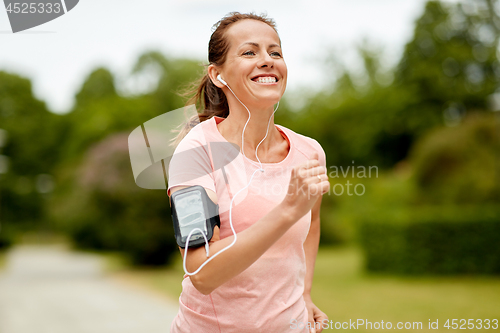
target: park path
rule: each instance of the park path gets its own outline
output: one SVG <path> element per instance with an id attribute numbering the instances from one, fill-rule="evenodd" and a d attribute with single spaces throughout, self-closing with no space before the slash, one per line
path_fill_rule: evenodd
<path id="1" fill-rule="evenodd" d="M 0 333 L 153 333 L 168 333 L 170 325 L 177 311 L 177 307 L 174 303 L 123 283 L 118 282 L 104 273 L 101 260 L 96 256 L 66 251 L 62 246 L 21 246 L 10 251 L 5 269 L 0 274 Z"/>

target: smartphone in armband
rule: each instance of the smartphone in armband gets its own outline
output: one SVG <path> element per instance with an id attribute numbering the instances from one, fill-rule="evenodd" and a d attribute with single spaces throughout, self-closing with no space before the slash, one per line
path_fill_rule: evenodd
<path id="1" fill-rule="evenodd" d="M 215 226 L 220 227 L 219 208 L 209 197 L 205 189 L 201 186 L 195 185 L 174 192 L 171 196 L 171 210 L 174 229 L 177 244 L 182 248 L 188 247 L 197 247 L 205 244 L 205 239 L 202 234 L 203 233 L 208 241 L 213 237 L 213 233 Z M 188 235 L 196 228 L 198 229 L 192 233 L 189 239 L 189 244 L 186 244 Z"/>

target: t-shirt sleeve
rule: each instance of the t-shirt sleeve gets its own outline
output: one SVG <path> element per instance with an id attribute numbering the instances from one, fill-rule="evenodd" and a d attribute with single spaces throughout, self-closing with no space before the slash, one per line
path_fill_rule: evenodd
<path id="1" fill-rule="evenodd" d="M 318 160 L 321 166 L 324 166 L 326 169 L 326 155 L 324 150 L 320 144 L 316 140 L 312 139 L 311 138 L 314 149 L 317 151 L 318 155 Z"/>
<path id="2" fill-rule="evenodd" d="M 190 186 L 199 185 L 215 192 L 215 187 L 213 171 L 208 146 L 202 132 L 198 133 L 193 128 L 189 134 L 181 141 L 175 150 L 174 154 L 171 159 L 169 166 L 168 179 L 168 196 L 173 187 L 178 186 Z"/>
<path id="3" fill-rule="evenodd" d="M 326 161 L 326 154 L 324 150 L 320 144 L 318 142 L 319 150 L 318 148 L 319 159 L 320 165 L 325 166 L 323 167 L 327 168 Z"/>

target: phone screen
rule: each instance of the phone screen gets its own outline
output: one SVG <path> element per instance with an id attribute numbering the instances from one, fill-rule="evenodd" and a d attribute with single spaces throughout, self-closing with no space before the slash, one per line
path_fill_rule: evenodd
<path id="1" fill-rule="evenodd" d="M 199 228 L 207 235 L 206 224 L 206 219 L 201 193 L 197 191 L 182 194 L 176 197 L 176 203 L 175 203 L 181 236 L 185 240 L 193 228 Z M 190 240 L 194 240 L 203 237 L 199 231 L 196 231 L 191 235 Z"/>

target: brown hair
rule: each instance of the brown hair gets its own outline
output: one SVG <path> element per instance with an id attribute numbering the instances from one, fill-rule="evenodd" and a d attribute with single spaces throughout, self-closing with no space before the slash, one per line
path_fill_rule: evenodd
<path id="1" fill-rule="evenodd" d="M 260 21 L 267 24 L 277 32 L 276 25 L 273 19 L 267 18 L 265 14 L 258 15 L 254 13 L 244 14 L 237 12 L 231 12 L 224 17 L 212 27 L 213 31 L 208 46 L 208 58 L 209 64 L 213 64 L 218 66 L 222 66 L 226 60 L 227 53 L 230 47 L 229 42 L 226 36 L 226 32 L 231 25 L 241 20 L 250 19 Z M 226 118 L 229 114 L 229 108 L 226 97 L 222 90 L 213 84 L 207 73 L 205 73 L 201 80 L 196 83 L 193 90 L 190 93 L 194 95 L 188 101 L 186 105 L 195 104 L 203 111 L 198 115 L 200 123 L 215 116 Z"/>

